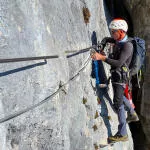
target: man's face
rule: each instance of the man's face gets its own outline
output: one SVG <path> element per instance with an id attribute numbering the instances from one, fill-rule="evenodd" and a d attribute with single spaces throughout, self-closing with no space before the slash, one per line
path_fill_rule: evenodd
<path id="1" fill-rule="evenodd" d="M 119 30 L 116 30 L 112 29 L 111 32 L 111 36 L 112 36 L 114 40 L 116 40 L 120 39 L 120 34 Z"/>

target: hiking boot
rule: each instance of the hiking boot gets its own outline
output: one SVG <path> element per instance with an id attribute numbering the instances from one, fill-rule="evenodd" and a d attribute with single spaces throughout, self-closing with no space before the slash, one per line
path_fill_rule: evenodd
<path id="1" fill-rule="evenodd" d="M 128 114 L 126 121 L 127 123 L 134 122 L 140 121 L 139 120 L 138 116 L 135 111 L 133 114 Z"/>
<path id="2" fill-rule="evenodd" d="M 117 133 L 116 135 L 108 137 L 108 140 L 111 142 L 115 142 L 124 141 L 128 141 L 128 135 L 125 135 L 123 136 Z"/>

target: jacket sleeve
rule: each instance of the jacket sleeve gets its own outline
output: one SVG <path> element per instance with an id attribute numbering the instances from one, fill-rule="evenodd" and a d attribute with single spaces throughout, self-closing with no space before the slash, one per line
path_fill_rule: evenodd
<path id="1" fill-rule="evenodd" d="M 126 42 L 121 50 L 121 53 L 119 59 L 117 60 L 109 58 L 106 58 L 105 62 L 112 66 L 113 67 L 118 68 L 122 66 L 124 63 L 125 65 L 125 63 L 130 56 L 132 56 L 133 50 L 133 44 L 131 42 L 127 42 L 127 44 Z"/>

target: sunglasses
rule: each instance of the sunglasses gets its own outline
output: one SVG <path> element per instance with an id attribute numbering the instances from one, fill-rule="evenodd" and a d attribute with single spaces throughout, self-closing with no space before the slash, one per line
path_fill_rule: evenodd
<path id="1" fill-rule="evenodd" d="M 111 33 L 114 34 L 115 33 L 119 31 L 117 30 L 111 30 Z"/>

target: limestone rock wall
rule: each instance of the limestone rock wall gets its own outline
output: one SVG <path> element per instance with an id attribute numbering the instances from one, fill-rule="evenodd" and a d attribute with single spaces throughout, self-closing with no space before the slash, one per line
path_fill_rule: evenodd
<path id="1" fill-rule="evenodd" d="M 146 45 L 147 53 L 145 70 L 144 75 L 144 81 L 141 106 L 141 114 L 143 119 L 142 120 L 143 128 L 147 137 L 148 142 L 149 140 L 149 145 L 150 143 L 150 122 L 150 101 L 150 96 L 149 92 L 150 88 L 150 78 L 149 80 L 150 72 L 150 18 L 149 20 L 150 12 L 150 1 L 148 0 L 141 0 L 143 1 L 138 0 L 134 0 L 130 1 L 126 0 L 126 5 L 128 8 L 128 9 L 130 12 L 132 19 L 134 27 L 134 31 L 135 35 L 144 38 L 146 41 Z"/>
<path id="2" fill-rule="evenodd" d="M 89 56 L 89 52 L 66 58 L 65 50 L 80 50 L 92 46 L 91 37 L 94 30 L 99 41 L 105 36 L 109 36 L 107 21 L 109 18 L 106 8 L 102 0 L 63 0 L 59 1 L 53 0 L 0 0 L 0 58 L 34 57 L 38 56 L 59 55 L 58 59 L 34 61 L 10 63 L 0 64 L 0 118 L 3 118 L 14 113 L 39 103 L 46 98 L 48 101 L 33 109 L 19 116 L 0 124 L 0 150 L 84 150 L 90 150 L 97 149 L 97 145 L 107 142 L 108 130 L 115 134 L 117 127 L 118 120 L 116 115 L 113 111 L 108 101 L 109 96 L 102 96 L 103 102 L 103 117 L 95 117 L 97 106 L 97 96 L 95 96 L 91 83 L 96 82 L 90 77 L 91 69 L 91 63 L 89 63 L 85 70 L 80 73 L 74 80 L 68 83 L 65 87 L 66 92 L 61 91 L 52 98 L 47 98 L 58 89 L 60 81 L 65 84 L 81 67 L 86 61 Z M 129 141 L 122 143 L 120 142 L 114 145 L 115 150 L 123 149 L 126 150 L 133 150 L 133 143 L 129 129 Z M 89 25 L 84 23 L 82 8 L 86 6 L 89 8 L 91 15 Z M 110 97 L 112 100 L 112 91 L 110 86 L 109 91 Z M 109 66 L 105 65 L 106 72 L 108 73 Z M 83 105 L 83 97 L 87 102 Z M 108 147 L 104 149 L 110 149 Z"/>

